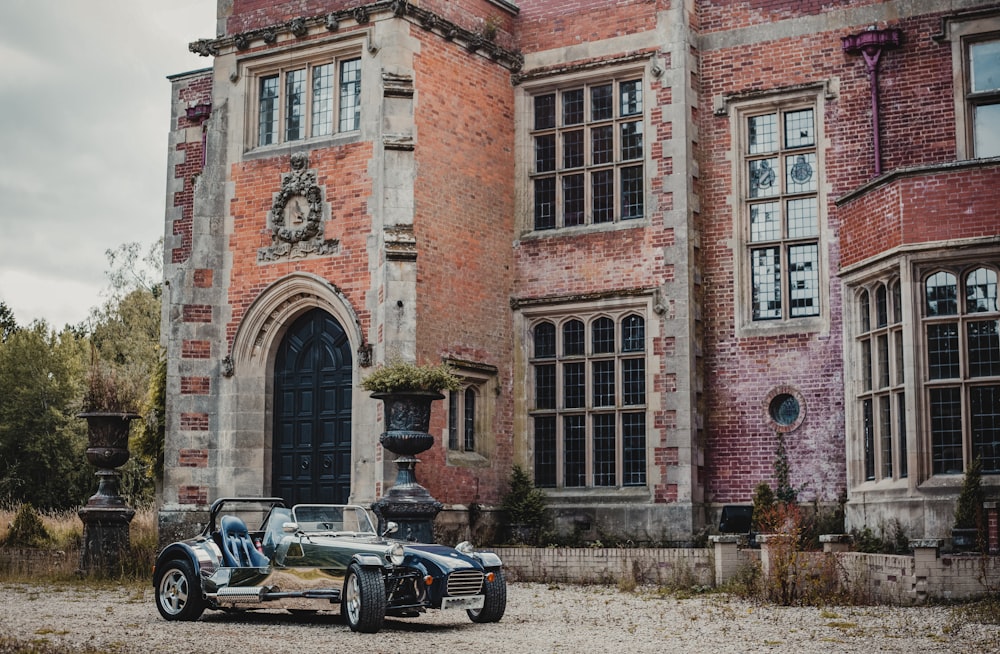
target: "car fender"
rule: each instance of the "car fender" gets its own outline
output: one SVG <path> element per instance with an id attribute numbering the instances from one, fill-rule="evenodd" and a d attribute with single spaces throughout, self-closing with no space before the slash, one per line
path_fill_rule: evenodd
<path id="1" fill-rule="evenodd" d="M 498 555 L 492 552 L 476 552 L 474 556 L 481 562 L 484 568 L 498 568 L 502 566 L 502 561 Z"/>
<path id="2" fill-rule="evenodd" d="M 189 562 L 196 574 L 200 574 L 202 566 L 195 548 L 187 543 L 179 542 L 170 545 L 162 551 L 161 551 L 156 560 L 152 581 L 155 588 L 157 586 L 162 576 L 162 570 L 168 562 L 175 560 L 185 560 Z"/>
<path id="3" fill-rule="evenodd" d="M 363 567 L 369 568 L 373 567 L 382 568 L 385 564 L 382 558 L 378 555 L 366 553 L 357 553 L 352 557 L 352 561 Z"/>

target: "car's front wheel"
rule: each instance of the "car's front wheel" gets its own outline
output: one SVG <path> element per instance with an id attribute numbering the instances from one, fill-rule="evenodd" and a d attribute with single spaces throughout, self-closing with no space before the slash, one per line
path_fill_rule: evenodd
<path id="1" fill-rule="evenodd" d="M 345 582 L 341 605 L 341 611 L 352 632 L 375 633 L 381 628 L 386 612 L 386 603 L 385 582 L 380 570 L 364 568 L 353 562 L 349 567 Z"/>
<path id="2" fill-rule="evenodd" d="M 493 581 L 484 581 L 484 606 L 480 609 L 467 609 L 467 614 L 472 621 L 478 623 L 485 623 L 498 622 L 505 613 L 507 592 L 505 579 L 502 570 L 493 571 Z"/>
<path id="3" fill-rule="evenodd" d="M 201 591 L 200 581 L 189 561 L 178 559 L 166 563 L 162 572 L 155 597 L 158 611 L 166 620 L 194 621 L 198 619 L 204 611 L 206 604 Z"/>

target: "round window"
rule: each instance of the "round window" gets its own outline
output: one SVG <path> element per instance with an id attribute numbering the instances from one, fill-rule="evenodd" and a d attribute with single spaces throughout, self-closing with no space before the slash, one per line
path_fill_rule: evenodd
<path id="1" fill-rule="evenodd" d="M 775 396 L 771 401 L 769 405 L 769 412 L 771 419 L 779 425 L 787 427 L 794 424 L 799 418 L 801 410 L 799 402 L 796 397 L 788 393 L 782 393 Z"/>

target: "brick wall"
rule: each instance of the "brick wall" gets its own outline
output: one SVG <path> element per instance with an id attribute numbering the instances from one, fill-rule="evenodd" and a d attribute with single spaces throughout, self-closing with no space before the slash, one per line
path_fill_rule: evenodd
<path id="1" fill-rule="evenodd" d="M 842 237 L 842 265 L 847 266 L 858 263 L 897 246 L 990 236 L 1000 233 L 1000 215 L 994 209 L 1000 205 L 1000 164 L 974 162 L 968 165 L 914 168 L 899 176 L 892 175 L 883 185 L 841 204 L 840 213 L 843 222 Z"/>
<path id="2" fill-rule="evenodd" d="M 722 585 L 742 568 L 753 566 L 768 575 L 767 542 L 760 551 L 739 548 L 734 537 L 720 537 L 712 548 L 548 548 L 502 547 L 491 549 L 502 559 L 508 579 L 515 581 L 619 584 L 630 581 L 679 587 Z M 928 547 L 917 547 L 913 556 L 848 552 L 800 552 L 798 560 L 803 574 L 821 570 L 834 571 L 839 578 L 833 581 L 853 596 L 892 605 L 914 605 L 937 601 L 965 600 L 986 596 L 1000 581 L 1000 556 L 942 554 L 932 541 Z"/>
<path id="3" fill-rule="evenodd" d="M 550 0 L 522 0 L 517 3 L 521 9 L 517 23 L 518 46 L 527 53 L 563 47 L 651 30 L 656 26 L 657 11 L 669 7 L 671 3 L 667 0 L 618 0 L 612 3 L 605 0 L 577 0 L 573 2 L 554 2 Z"/>
<path id="4" fill-rule="evenodd" d="M 178 136 L 175 146 L 176 153 L 172 153 L 171 160 L 176 162 L 170 171 L 176 182 L 170 203 L 179 213 L 174 219 L 167 235 L 170 249 L 169 261 L 175 264 L 187 261 L 191 254 L 193 234 L 193 198 L 196 182 L 204 167 L 203 120 L 195 120 L 188 118 L 184 109 L 200 104 L 211 103 L 212 78 L 210 71 L 184 76 L 174 82 L 175 103 L 182 108 L 177 114 L 175 123 L 172 128 Z"/>
<path id="5" fill-rule="evenodd" d="M 762 29 L 740 45 L 701 52 L 700 146 L 701 231 L 705 338 L 707 498 L 716 503 L 749 502 L 757 482 L 774 482 L 773 466 L 777 443 L 775 424 L 769 419 L 768 402 L 775 389 L 794 388 L 804 400 L 805 420 L 786 439 L 793 487 L 802 488 L 802 497 L 833 500 L 846 484 L 843 432 L 843 379 L 840 331 L 840 287 L 837 279 L 839 218 L 831 196 L 826 198 L 826 232 L 831 238 L 821 250 L 821 263 L 826 268 L 828 301 L 822 312 L 830 323 L 816 332 L 738 336 L 736 310 L 745 301 L 737 296 L 735 269 L 740 255 L 739 234 L 734 231 L 734 213 L 740 200 L 733 197 L 733 148 L 730 115 L 714 115 L 714 101 L 726 95 L 821 83 L 832 77 L 841 78 L 841 99 L 866 93 L 853 68 L 857 62 L 846 62 L 840 51 L 840 30 L 787 38 L 772 38 Z M 829 147 L 819 147 L 832 188 L 861 182 L 859 171 L 849 171 L 853 178 L 844 182 L 843 160 L 866 160 L 861 144 L 841 143 L 841 134 L 865 133 L 864 121 L 843 114 L 839 100 L 830 100 L 821 118 Z M 713 20 L 711 2 L 703 19 Z"/>
<path id="6" fill-rule="evenodd" d="M 348 10 L 373 4 L 362 0 L 233 0 L 231 9 L 225 17 L 226 33 L 230 35 L 243 31 L 265 27 L 284 22 L 296 17 L 324 16 L 331 12 Z M 497 22 L 500 29 L 509 31 L 514 17 L 508 12 L 487 0 L 431 0 L 413 4 L 439 15 L 466 29 L 473 30 L 488 18 Z"/>
<path id="7" fill-rule="evenodd" d="M 496 503 L 511 462 L 511 322 L 509 316 L 512 259 L 510 243 L 513 230 L 513 93 L 507 69 L 414 27 L 410 32 L 422 40 L 413 64 L 418 97 L 414 108 L 417 131 L 414 233 L 417 244 L 417 354 L 419 361 L 439 361 L 443 356 L 497 367 L 501 394 L 480 400 L 497 402 L 493 423 L 487 427 L 495 439 L 495 449 L 487 454 L 488 464 L 483 467 L 444 466 L 447 438 L 441 438 L 433 449 L 421 455 L 421 479 L 435 497 L 444 503 Z M 440 401 L 434 409 L 431 433 L 444 434 L 447 418 L 446 403 Z"/>
<path id="8" fill-rule="evenodd" d="M 248 308 L 270 284 L 294 272 L 308 272 L 327 280 L 341 291 L 354 308 L 363 327 L 367 328 L 369 317 L 364 296 L 369 287 L 367 240 L 372 228 L 368 202 L 373 190 L 373 182 L 368 171 L 373 149 L 371 142 L 357 142 L 310 151 L 308 167 L 316 170 L 318 187 L 325 189 L 324 201 L 330 206 L 330 219 L 325 225 L 325 238 L 339 240 L 339 250 L 331 256 L 260 263 L 256 260 L 258 249 L 272 244 L 267 220 L 275 195 L 281 188 L 282 176 L 292 171 L 288 153 L 235 163 L 232 167 L 233 198 L 229 207 L 233 223 L 233 232 L 228 244 L 233 262 L 227 285 L 232 318 L 227 327 L 229 344 Z"/>

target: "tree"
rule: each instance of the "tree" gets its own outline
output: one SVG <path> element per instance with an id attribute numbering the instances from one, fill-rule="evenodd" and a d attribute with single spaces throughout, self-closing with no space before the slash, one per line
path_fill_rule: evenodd
<path id="1" fill-rule="evenodd" d="M 12 309 L 2 301 L 0 301 L 0 343 L 5 342 L 8 338 L 18 327 Z"/>
<path id="2" fill-rule="evenodd" d="M 42 509 L 80 506 L 94 490 L 93 468 L 85 461 L 86 424 L 76 416 L 82 406 L 87 370 L 110 368 L 130 386 L 148 389 L 151 379 L 162 387 L 164 380 L 155 374 L 162 359 L 159 346 L 160 290 L 159 244 L 154 244 L 143 259 L 139 243 L 127 243 L 107 252 L 109 285 L 102 306 L 92 309 L 88 322 L 56 332 L 43 321 L 35 321 L 26 327 L 18 325 L 10 308 L 0 301 L 0 502 L 22 502 L 28 499 Z M 154 428 L 134 445 L 136 453 L 123 470 L 123 487 L 130 497 L 144 501 L 152 496 L 152 472 L 162 457 L 162 427 Z M 163 388 L 149 394 L 162 426 Z M 133 422 L 133 440 L 142 426 Z"/>
<path id="3" fill-rule="evenodd" d="M 13 332 L 0 345 L 0 499 L 10 502 L 30 501 L 42 508 L 67 508 L 79 505 L 87 496 L 92 480 L 92 470 L 83 456 L 86 445 L 85 426 L 75 417 L 82 394 L 86 358 L 86 343 L 67 329 L 58 335 L 40 320 Z"/>

